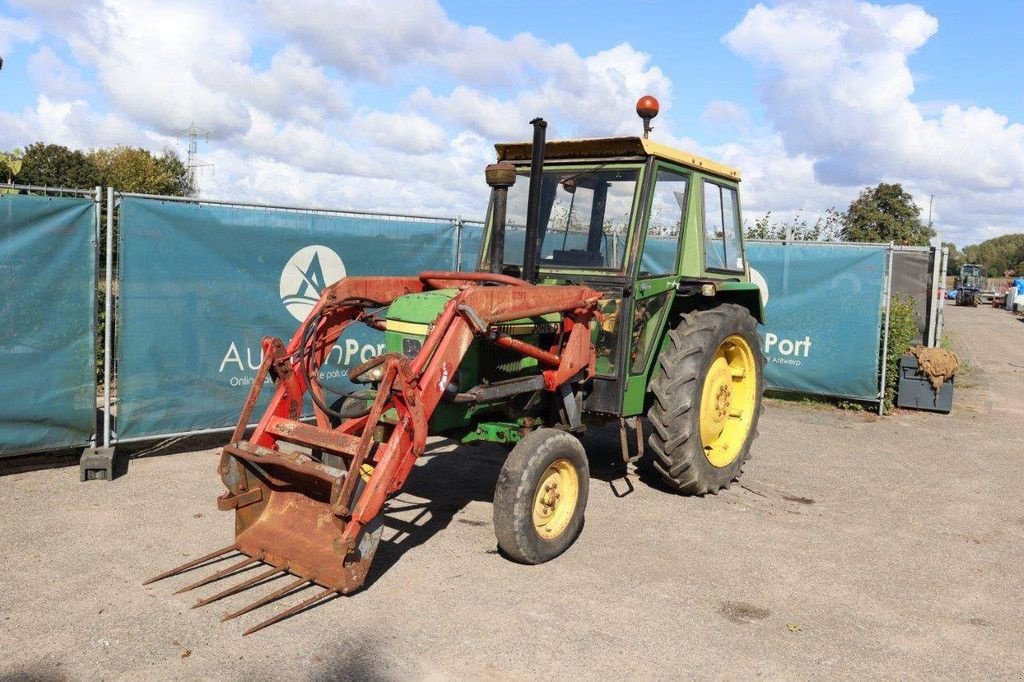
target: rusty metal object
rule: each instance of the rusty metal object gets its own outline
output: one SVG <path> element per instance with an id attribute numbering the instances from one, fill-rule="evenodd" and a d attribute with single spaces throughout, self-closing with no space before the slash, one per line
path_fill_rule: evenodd
<path id="1" fill-rule="evenodd" d="M 620 445 L 622 460 L 627 465 L 640 459 L 644 453 L 644 436 L 641 418 L 638 416 L 628 419 L 621 417 L 619 418 L 620 432 Z M 630 451 L 627 433 L 627 423 L 632 422 L 636 443 L 636 455 L 630 455 Z"/>
<path id="2" fill-rule="evenodd" d="M 264 565 L 265 569 L 196 602 L 196 608 L 253 589 L 288 573 L 295 581 L 224 617 L 231 620 L 314 584 L 323 590 L 249 629 L 247 635 L 338 594 L 349 594 L 363 585 L 383 530 L 382 511 L 387 498 L 401 488 L 426 445 L 428 422 L 474 339 L 485 339 L 543 362 L 548 367 L 543 374 L 544 388 L 550 391 L 593 374 L 595 357 L 587 329 L 600 294 L 583 286 L 536 286 L 495 273 L 424 272 L 417 278 L 345 278 L 326 289 L 308 317 L 286 345 L 277 339 L 264 338 L 264 357 L 230 444 L 224 447 L 219 471 L 226 490 L 218 500 L 218 508 L 235 512 L 235 543 L 152 578 L 147 584 L 223 560 L 236 551 L 241 560 L 181 589 L 187 592 Z M 388 304 L 398 297 L 432 287 L 460 288 L 435 321 L 415 359 L 392 353 L 366 364 L 380 365 L 382 374 L 370 412 L 331 425 L 332 412 L 325 406 L 316 376 L 337 338 L 352 322 L 379 322 L 365 311 Z M 555 312 L 564 313 L 555 347 L 545 350 L 492 330 L 495 324 Z M 267 375 L 274 378 L 274 391 L 266 411 L 248 439 L 242 437 Z M 284 444 L 306 447 L 338 456 L 344 464 L 335 467 L 302 452 L 283 449 Z M 316 425 L 297 421 L 306 394 L 313 396 Z"/>

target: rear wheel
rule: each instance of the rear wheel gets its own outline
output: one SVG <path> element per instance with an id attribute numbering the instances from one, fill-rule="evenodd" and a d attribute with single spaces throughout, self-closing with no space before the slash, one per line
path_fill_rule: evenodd
<path id="1" fill-rule="evenodd" d="M 527 564 L 543 563 L 560 555 L 575 541 L 582 528 L 589 487 L 589 468 L 584 449 L 578 439 L 566 432 L 542 427 L 530 433 L 513 448 L 501 470 L 495 490 L 493 510 L 494 528 L 499 547 L 512 559 Z"/>
<path id="2" fill-rule="evenodd" d="M 650 389 L 654 396 L 654 402 L 648 414 L 653 429 L 648 441 L 653 454 L 653 466 L 670 486 L 683 493 L 701 495 L 728 487 L 739 475 L 757 431 L 764 387 L 763 360 L 755 320 L 744 307 L 732 304 L 723 304 L 713 309 L 685 314 L 679 325 L 669 332 L 670 344 L 660 355 Z"/>

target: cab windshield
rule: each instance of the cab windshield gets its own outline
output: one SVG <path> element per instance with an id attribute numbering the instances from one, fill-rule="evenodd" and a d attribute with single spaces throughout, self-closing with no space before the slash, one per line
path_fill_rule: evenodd
<path id="1" fill-rule="evenodd" d="M 591 168 L 556 169 L 546 170 L 542 176 L 539 228 L 540 251 L 539 266 L 593 269 L 621 269 L 624 258 L 625 245 L 640 169 L 608 168 L 602 165 Z M 529 169 L 520 169 L 516 182 L 508 191 L 506 227 L 503 264 L 522 266 L 529 187 Z M 482 259 L 487 260 L 487 248 Z"/>

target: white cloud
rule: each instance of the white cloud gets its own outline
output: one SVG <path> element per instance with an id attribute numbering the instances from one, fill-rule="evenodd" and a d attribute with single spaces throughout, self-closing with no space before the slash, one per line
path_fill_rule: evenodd
<path id="1" fill-rule="evenodd" d="M 444 150 L 448 142 L 446 133 L 441 127 L 424 116 L 414 113 L 390 113 L 379 111 L 365 111 L 356 116 L 350 126 L 351 132 L 364 139 L 385 148 L 417 155 Z"/>
<path id="2" fill-rule="evenodd" d="M 41 93 L 33 107 L 27 107 L 20 112 L 14 113 L 0 111 L 0 148 L 23 147 L 36 141 L 61 144 L 74 148 L 85 149 L 102 146 L 127 145 L 144 147 L 156 151 L 174 143 L 172 139 L 140 128 L 116 113 L 104 113 L 96 111 L 85 100 L 77 99 L 66 100 L 53 98 Z"/>
<path id="3" fill-rule="evenodd" d="M 245 101 L 280 120 L 296 117 L 310 123 L 319 123 L 326 118 L 344 118 L 349 111 L 344 86 L 338 81 L 329 77 L 322 66 L 316 63 L 310 55 L 297 46 L 289 44 L 273 55 L 269 69 L 258 72 L 246 61 L 225 59 L 197 62 L 192 69 L 199 84 L 211 91 L 226 93 L 239 101 Z"/>
<path id="4" fill-rule="evenodd" d="M 742 106 L 727 100 L 714 100 L 707 104 L 701 114 L 701 120 L 710 124 L 733 128 L 742 131 L 748 130 L 751 122 L 749 113 Z"/>
<path id="5" fill-rule="evenodd" d="M 8 58 L 16 45 L 25 42 L 34 42 L 39 39 L 41 33 L 33 21 L 4 16 L 0 16 L 0 56 Z"/>
<path id="6" fill-rule="evenodd" d="M 836 3 L 792 2 L 772 6 L 756 5 L 723 40 L 734 51 L 760 68 L 760 93 L 767 117 L 781 138 L 784 155 L 813 162 L 814 180 L 827 186 L 852 188 L 884 181 L 899 181 L 917 190 L 918 200 L 927 204 L 928 193 L 951 197 L 942 214 L 946 229 L 962 236 L 996 222 L 1011 224 L 1010 215 L 1024 210 L 1019 190 L 1024 184 L 1024 127 L 989 109 L 948 104 L 929 116 L 913 101 L 914 79 L 907 59 L 938 31 L 938 20 L 914 5 L 884 6 L 845 0 Z M 968 201 L 976 201 L 975 209 L 999 208 L 987 218 L 967 209 Z"/>
<path id="7" fill-rule="evenodd" d="M 651 65 L 651 57 L 624 43 L 582 60 L 582 71 L 566 79 L 560 72 L 552 73 L 532 87 L 519 90 L 515 96 L 505 97 L 461 84 L 446 95 L 438 95 L 423 87 L 415 91 L 409 99 L 413 106 L 430 110 L 452 123 L 494 139 L 521 139 L 529 136 L 528 120 L 543 114 L 552 124 L 551 136 L 593 136 L 615 134 L 637 134 L 642 129 L 633 109 L 636 99 L 645 94 L 654 94 L 662 102 L 662 113 L 658 125 L 664 125 L 666 113 L 671 107 L 671 82 L 658 66 Z"/>
<path id="8" fill-rule="evenodd" d="M 85 95 L 87 87 L 78 71 L 70 66 L 54 53 L 50 47 L 44 45 L 30 57 L 27 67 L 28 74 L 38 85 L 40 91 L 44 94 L 61 98 L 73 99 Z"/>
<path id="9" fill-rule="evenodd" d="M 425 69 L 441 71 L 475 87 L 521 83 L 529 80 L 532 72 L 550 73 L 557 70 L 569 75 L 579 67 L 579 58 L 571 47 L 564 44 L 552 46 L 527 33 L 503 41 L 482 27 L 459 25 L 449 19 L 442 8 L 432 0 L 394 0 L 383 5 L 372 0 L 294 0 L 288 3 L 264 0 L 260 4 L 273 25 L 309 47 L 322 60 L 344 71 L 354 78 L 388 82 L 409 77 Z"/>
<path id="10" fill-rule="evenodd" d="M 865 3 L 844 2 L 836 4 L 784 4 L 769 9 L 761 4 L 748 12 L 741 23 L 724 38 L 727 45 L 763 68 L 762 96 L 768 116 L 779 130 L 790 152 L 810 154 L 816 158 L 819 176 L 825 181 L 840 184 L 868 183 L 887 173 L 917 177 L 926 172 L 981 188 L 998 188 L 1017 181 L 1024 171 L 1024 126 L 1008 124 L 1007 119 L 989 110 L 948 105 L 937 118 L 926 118 L 911 100 L 915 84 L 906 59 L 937 31 L 938 21 L 916 6 L 882 7 Z"/>

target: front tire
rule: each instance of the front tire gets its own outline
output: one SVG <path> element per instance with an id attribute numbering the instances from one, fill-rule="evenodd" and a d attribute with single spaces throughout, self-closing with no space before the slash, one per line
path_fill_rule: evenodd
<path id="1" fill-rule="evenodd" d="M 538 564 L 554 559 L 570 547 L 582 529 L 589 488 L 589 467 L 585 452 L 579 440 L 570 434 L 556 429 L 540 428 L 530 433 L 513 448 L 499 474 L 494 496 L 493 511 L 494 528 L 499 547 L 510 559 L 527 564 Z"/>
<path id="2" fill-rule="evenodd" d="M 764 388 L 763 359 L 755 321 L 746 308 L 733 304 L 722 304 L 716 308 L 684 314 L 679 325 L 668 333 L 670 344 L 660 355 L 650 389 L 655 400 L 647 415 L 653 427 L 648 441 L 653 455 L 653 465 L 668 485 L 681 493 L 701 495 L 727 488 L 740 474 L 756 435 Z"/>

